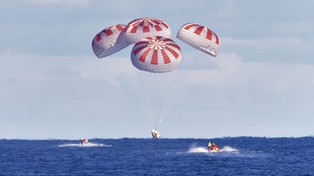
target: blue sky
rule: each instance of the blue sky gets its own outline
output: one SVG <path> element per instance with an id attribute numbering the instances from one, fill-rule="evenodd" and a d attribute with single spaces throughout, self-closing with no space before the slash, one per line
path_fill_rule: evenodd
<path id="1" fill-rule="evenodd" d="M 162 107 L 166 114 L 158 129 L 165 138 L 207 138 L 229 136 L 265 136 L 269 137 L 288 136 L 306 136 L 314 134 L 314 61 L 313 57 L 314 43 L 314 2 L 309 0 L 250 1 L 246 0 L 233 1 L 229 0 L 215 1 L 198 0 L 185 2 L 178 0 L 171 1 L 161 0 L 157 2 L 141 0 L 132 1 L 62 0 L 5 0 L 0 2 L 0 39 L 0 115 L 0 138 L 20 138 L 43 139 L 51 138 L 74 139 L 83 137 L 94 138 L 150 137 L 150 131 L 153 126 L 147 114 L 147 97 L 152 101 L 150 105 Z M 92 53 L 91 40 L 101 30 L 114 24 L 125 24 L 138 17 L 156 17 L 164 20 L 171 26 L 172 38 L 182 47 L 183 61 L 181 67 L 173 73 L 162 75 L 145 74 L 133 67 L 130 61 L 131 46 L 107 58 L 99 59 Z M 220 54 L 215 58 L 198 51 L 175 38 L 178 29 L 187 22 L 194 22 L 205 25 L 215 31 L 221 40 Z"/>

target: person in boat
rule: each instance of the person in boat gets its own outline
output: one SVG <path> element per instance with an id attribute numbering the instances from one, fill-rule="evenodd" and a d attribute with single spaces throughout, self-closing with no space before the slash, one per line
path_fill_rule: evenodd
<path id="1" fill-rule="evenodd" d="M 220 151 L 220 149 L 217 145 L 217 144 L 210 142 L 208 144 L 208 151 Z"/>
<path id="2" fill-rule="evenodd" d="M 212 144 L 209 140 L 208 145 L 208 151 L 211 151 L 212 149 Z"/>
<path id="3" fill-rule="evenodd" d="M 218 144 L 212 143 L 212 150 L 215 151 L 220 151 L 220 148 L 216 145 Z"/>
<path id="4" fill-rule="evenodd" d="M 88 139 L 84 138 L 83 137 L 80 141 L 80 144 L 83 145 L 88 143 Z"/>

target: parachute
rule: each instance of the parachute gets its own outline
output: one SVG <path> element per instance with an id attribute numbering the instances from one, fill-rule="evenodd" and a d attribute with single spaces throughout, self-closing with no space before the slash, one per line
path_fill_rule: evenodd
<path id="1" fill-rule="evenodd" d="M 159 19 L 146 17 L 147 18 L 142 18 L 136 19 L 130 22 L 126 27 L 124 31 L 124 36 L 126 41 L 130 43 L 134 44 L 143 39 L 144 38 L 149 37 L 162 36 L 168 38 L 170 38 L 171 34 L 171 31 L 169 25 L 165 22 Z"/>
<path id="2" fill-rule="evenodd" d="M 218 36 L 213 31 L 206 27 L 195 23 L 188 23 L 184 25 L 183 25 L 177 34 L 177 38 L 201 51 L 211 55 L 215 57 L 218 53 L 220 46 L 220 42 Z"/>
<path id="3" fill-rule="evenodd" d="M 157 18 L 144 17 L 146 18 L 139 18 L 132 21 L 126 25 L 119 24 L 117 25 L 111 26 L 98 33 L 94 38 L 92 42 L 92 48 L 95 55 L 99 58 L 105 57 L 115 53 L 132 44 L 136 44 L 140 41 L 148 37 L 154 38 L 158 36 L 170 39 L 171 35 L 171 31 L 169 25 L 165 22 Z M 202 25 L 194 23 L 185 23 L 177 33 L 177 38 L 201 51 L 216 57 L 219 51 L 220 47 L 220 41 L 218 35 L 208 28 Z M 140 65 L 133 65 L 137 68 L 141 70 L 147 71 L 149 70 L 140 69 L 143 67 L 136 67 Z M 163 72 L 154 70 L 151 72 Z M 179 47 L 176 43 L 175 45 Z"/>
<path id="4" fill-rule="evenodd" d="M 139 70 L 136 73 L 139 85 L 138 92 L 140 98 L 144 98 L 141 102 L 143 105 L 141 110 L 150 118 L 153 124 L 152 136 L 156 138 L 160 138 L 160 133 L 156 130 L 162 120 L 166 117 L 170 110 L 178 101 L 183 94 L 184 85 L 180 84 L 180 79 L 181 75 L 175 72 L 173 72 L 181 66 L 183 56 L 181 52 L 180 46 L 171 39 L 171 31 L 169 25 L 162 20 L 157 18 L 146 17 L 136 19 L 125 25 L 120 24 L 109 27 L 100 32 L 93 38 L 92 45 L 93 53 L 99 58 L 105 57 L 115 53 L 132 44 L 136 44 L 133 47 L 130 55 L 133 66 Z M 206 27 L 195 23 L 187 23 L 181 27 L 177 34 L 178 39 L 214 57 L 218 54 L 220 46 L 220 41 L 218 36 L 213 31 Z M 164 73 L 162 74 L 154 74 L 155 73 Z"/>
<path id="5" fill-rule="evenodd" d="M 133 48 L 131 54 L 131 60 L 133 65 L 140 70 L 149 72 L 158 73 L 169 72 L 177 69 L 180 65 L 182 61 L 182 54 L 179 46 L 171 39 L 160 36 L 154 37 L 147 37 L 136 43 Z"/>
<path id="6" fill-rule="evenodd" d="M 129 46 L 129 43 L 125 42 L 123 36 L 121 35 L 123 30 L 125 29 L 125 25 L 118 24 L 118 25 L 111 26 L 105 29 L 100 32 L 93 38 L 92 43 L 92 48 L 95 55 L 99 58 L 105 57 L 115 53 L 128 46 Z"/>

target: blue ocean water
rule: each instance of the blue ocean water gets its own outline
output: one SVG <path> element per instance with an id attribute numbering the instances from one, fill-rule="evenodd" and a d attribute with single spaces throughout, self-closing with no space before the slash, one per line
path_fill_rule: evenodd
<path id="1" fill-rule="evenodd" d="M 298 175 L 296 176 L 314 175 L 314 137 L 290 138 L 271 138 L 241 137 L 229 138 L 224 138 L 210 139 L 222 148 L 222 152 L 212 153 L 208 153 L 206 147 L 209 139 L 140 139 L 134 138 L 112 139 L 90 139 L 90 144 L 83 146 L 78 144 L 78 141 L 70 140 L 0 140 L 0 175 L 19 175 L 23 176 L 38 175 L 122 175 L 216 175 L 272 175 L 276 176 L 281 175 Z"/>

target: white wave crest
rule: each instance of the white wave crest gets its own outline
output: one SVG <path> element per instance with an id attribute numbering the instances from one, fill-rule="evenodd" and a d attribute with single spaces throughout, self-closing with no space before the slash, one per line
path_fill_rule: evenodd
<path id="1" fill-rule="evenodd" d="M 208 149 L 205 147 L 191 147 L 188 151 L 188 153 L 208 153 Z"/>
<path id="2" fill-rule="evenodd" d="M 207 148 L 208 147 L 202 147 L 192 146 L 188 151 L 188 153 L 207 153 L 209 152 Z M 239 151 L 235 148 L 233 148 L 229 146 L 223 146 L 225 147 L 221 148 L 220 152 L 237 152 Z M 213 152 L 218 152 L 216 151 L 210 151 Z"/>
<path id="3" fill-rule="evenodd" d="M 111 147 L 111 145 L 100 144 L 96 143 L 92 143 L 82 144 L 84 145 L 80 144 L 76 144 L 70 143 L 68 144 L 62 144 L 57 146 L 60 147 Z"/>
<path id="4" fill-rule="evenodd" d="M 229 146 L 224 146 L 223 149 L 222 147 L 220 151 L 223 152 L 237 152 L 239 151 L 235 148 L 233 148 Z"/>

